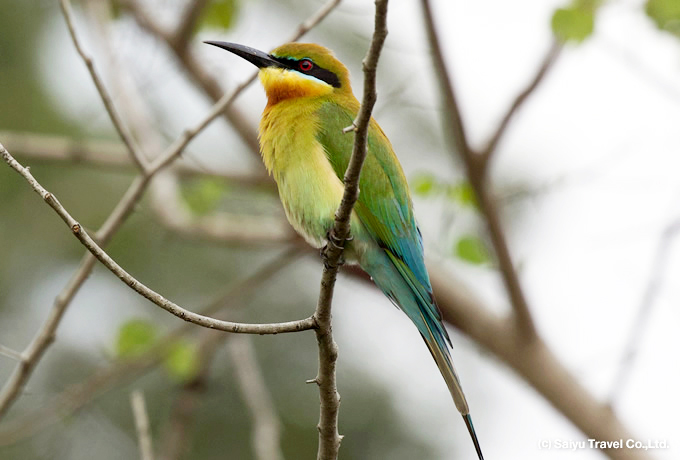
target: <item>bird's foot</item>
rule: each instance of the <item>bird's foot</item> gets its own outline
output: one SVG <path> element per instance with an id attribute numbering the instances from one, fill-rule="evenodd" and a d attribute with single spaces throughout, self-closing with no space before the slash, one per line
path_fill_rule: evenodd
<path id="1" fill-rule="evenodd" d="M 351 241 L 354 239 L 350 234 L 346 239 L 338 238 L 332 230 L 331 230 L 326 233 L 326 238 L 327 244 L 319 251 L 324 261 L 324 265 L 327 269 L 339 267 L 346 262 L 343 251 L 346 243 Z M 331 250 L 335 252 L 341 252 L 336 263 L 330 263 L 329 258 Z"/>

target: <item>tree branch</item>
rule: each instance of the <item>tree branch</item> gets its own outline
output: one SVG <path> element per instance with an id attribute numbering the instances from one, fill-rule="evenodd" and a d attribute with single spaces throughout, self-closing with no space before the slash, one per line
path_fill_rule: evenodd
<path id="1" fill-rule="evenodd" d="M 353 124 L 355 135 L 353 150 L 344 178 L 344 194 L 340 205 L 336 213 L 334 226 L 328 237 L 328 243 L 324 250 L 324 266 L 318 303 L 314 316 L 318 325 L 316 331 L 319 350 L 319 367 L 317 376 L 314 380 L 319 387 L 320 395 L 319 444 L 317 460 L 333 460 L 337 458 L 342 437 L 338 434 L 338 413 L 340 400 L 336 384 L 336 365 L 338 350 L 332 335 L 331 316 L 331 309 L 334 287 L 344 246 L 350 235 L 350 220 L 353 208 L 359 193 L 359 178 L 365 157 L 368 128 L 371 118 L 371 113 L 377 97 L 376 90 L 376 72 L 379 56 L 387 34 L 386 20 L 388 0 L 376 0 L 375 28 L 368 53 L 363 63 L 365 82 L 363 99 L 359 113 Z"/>
<path id="2" fill-rule="evenodd" d="M 184 320 L 201 326 L 213 329 L 236 333 L 273 334 L 288 332 L 296 332 L 316 328 L 314 316 L 303 320 L 281 323 L 257 324 L 237 323 L 219 320 L 189 311 L 172 302 L 149 288 L 134 278 L 115 262 L 90 236 L 85 230 L 68 212 L 59 202 L 55 196 L 42 187 L 29 171 L 17 162 L 0 143 L 0 153 L 3 159 L 28 182 L 31 186 L 55 211 L 70 228 L 76 238 L 105 266 L 115 275 L 136 292 L 167 311 Z"/>
<path id="3" fill-rule="evenodd" d="M 117 361 L 110 365 L 96 371 L 82 383 L 72 385 L 34 411 L 4 424 L 0 436 L 0 446 L 16 443 L 39 432 L 48 426 L 70 416 L 92 400 L 107 392 L 117 385 L 121 385 L 157 365 L 163 358 L 169 347 L 195 327 L 190 323 L 184 323 L 157 341 L 153 347 L 137 356 L 121 361 Z M 251 294 L 267 280 L 286 268 L 302 255 L 297 246 L 293 246 L 246 278 L 234 283 L 217 299 L 201 310 L 203 315 L 212 315 L 241 301 Z"/>
<path id="4" fill-rule="evenodd" d="M 524 90 L 518 94 L 499 124 L 499 125 L 485 147 L 481 154 L 483 158 L 484 168 L 488 168 L 487 164 L 494 153 L 501 138 L 505 133 L 510 122 L 516 113 L 543 80 L 559 56 L 562 49 L 562 45 L 559 41 L 554 41 L 543 60 L 536 74 Z"/>
<path id="5" fill-rule="evenodd" d="M 445 269 L 440 269 L 430 271 L 434 292 L 441 310 L 445 319 L 508 365 L 589 438 L 601 441 L 616 441 L 622 439 L 638 439 L 622 423 L 608 405 L 598 401 L 589 393 L 557 359 L 540 337 L 536 337 L 533 341 L 527 343 L 522 326 L 491 313 L 472 292 L 454 278 L 445 274 Z M 637 460 L 650 459 L 644 451 L 637 449 L 602 449 L 603 453 L 613 460 Z"/>
<path id="6" fill-rule="evenodd" d="M 496 207 L 486 182 L 487 164 L 483 156 L 475 152 L 468 144 L 460 110 L 456 100 L 455 93 L 440 46 L 430 5 L 429 0 L 421 0 L 427 36 L 430 43 L 434 65 L 445 103 L 445 120 L 444 133 L 450 133 L 449 140 L 463 160 L 469 182 L 475 193 L 482 214 L 486 221 L 488 232 L 496 254 L 500 268 L 500 272 L 507 290 L 515 314 L 513 319 L 520 324 L 525 338 L 530 341 L 536 337 L 536 330 L 528 306 L 509 252 Z"/>
<path id="7" fill-rule="evenodd" d="M 85 53 L 78 39 L 74 24 L 71 4 L 69 0 L 60 0 L 60 5 L 68 27 L 69 33 L 75 48 L 85 64 L 95 85 L 110 118 L 120 137 L 128 149 L 132 159 L 141 171 L 144 172 L 146 168 L 146 160 L 119 116 L 114 106 L 111 98 L 96 70 L 95 70 L 92 58 Z"/>
<path id="8" fill-rule="evenodd" d="M 251 416 L 253 427 L 253 436 L 251 441 L 256 460 L 283 460 L 284 456 L 281 450 L 280 439 L 280 422 L 276 413 L 270 392 L 267 387 L 258 364 L 251 338 L 247 336 L 235 336 L 230 338 L 227 346 L 234 368 L 239 389 Z"/>
<path id="9" fill-rule="evenodd" d="M 139 443 L 140 455 L 140 460 L 152 460 L 154 459 L 149 419 L 143 394 L 141 390 L 134 390 L 130 396 L 132 410 L 136 429 Z"/>

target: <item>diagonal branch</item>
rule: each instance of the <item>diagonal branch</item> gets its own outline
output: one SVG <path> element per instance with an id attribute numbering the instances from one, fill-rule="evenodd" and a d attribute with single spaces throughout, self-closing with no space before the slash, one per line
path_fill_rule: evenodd
<path id="1" fill-rule="evenodd" d="M 377 98 L 376 89 L 376 73 L 378 60 L 387 34 L 386 18 L 388 0 L 376 0 L 375 28 L 368 53 L 363 62 L 365 81 L 363 100 L 357 117 L 352 126 L 355 133 L 353 151 L 344 178 L 345 189 L 341 203 L 336 213 L 334 226 L 328 237 L 328 243 L 324 251 L 324 266 L 318 303 L 314 317 L 318 326 L 316 332 L 319 349 L 319 369 L 315 381 L 319 387 L 320 395 L 319 444 L 317 460 L 332 460 L 337 459 L 342 438 L 338 432 L 338 413 L 340 400 L 336 384 L 336 362 L 338 353 L 337 346 L 332 336 L 331 311 L 333 292 L 339 266 L 345 243 L 350 237 L 350 218 L 359 194 L 359 178 L 366 154 L 368 130 L 372 110 Z"/>
<path id="2" fill-rule="evenodd" d="M 536 336 L 536 331 L 530 311 L 509 251 L 496 206 L 486 181 L 487 171 L 487 163 L 483 156 L 472 149 L 467 142 L 460 109 L 457 103 L 453 86 L 442 52 L 435 26 L 429 0 L 421 0 L 427 36 L 430 43 L 435 70 L 438 78 L 445 103 L 446 124 L 444 129 L 445 133 L 452 132 L 449 140 L 454 148 L 463 159 L 468 180 L 475 193 L 481 212 L 486 221 L 488 232 L 498 260 L 502 277 L 515 314 L 514 319 L 521 327 L 527 340 L 531 342 Z"/>
<path id="3" fill-rule="evenodd" d="M 78 268 L 68 283 L 56 298 L 49 315 L 35 335 L 28 347 L 22 354 L 22 358 L 0 391 L 0 419 L 4 416 L 16 399 L 49 346 L 53 342 L 55 333 L 67 309 L 75 295 L 92 272 L 96 260 L 94 256 L 88 253 L 83 258 Z M 236 87 L 231 93 L 222 95 L 206 118 L 193 128 L 188 129 L 133 182 L 98 232 L 95 238 L 101 246 L 105 245 L 125 221 L 141 198 L 154 175 L 177 158 L 188 144 L 219 115 L 225 111 L 244 88 L 254 81 L 254 77 Z M 303 34 L 320 22 L 339 2 L 339 0 L 331 0 L 301 26 L 297 34 Z M 2 148 L 4 157 L 6 151 Z"/>
<path id="4" fill-rule="evenodd" d="M 0 434 L 0 446 L 13 444 L 34 435 L 49 426 L 72 415 L 88 403 L 115 387 L 126 383 L 154 367 L 166 356 L 167 350 L 181 337 L 193 329 L 192 323 L 183 323 L 157 341 L 150 349 L 136 356 L 112 364 L 96 371 L 83 382 L 69 386 L 61 393 L 55 396 L 33 411 L 4 424 Z M 297 246 L 292 246 L 244 279 L 235 282 L 219 297 L 201 309 L 201 314 L 223 316 L 220 312 L 228 308 L 235 308 L 239 302 L 243 302 L 255 292 L 263 283 L 288 267 L 303 254 Z"/>
<path id="5" fill-rule="evenodd" d="M 150 425 L 149 419 L 144 396 L 142 390 L 134 390 L 130 396 L 132 410 L 139 443 L 140 457 L 141 460 L 152 460 L 154 459 Z"/>
<path id="6" fill-rule="evenodd" d="M 599 401 L 580 384 L 569 370 L 563 365 L 540 337 L 536 337 L 533 341 L 527 343 L 522 327 L 493 313 L 461 282 L 445 273 L 446 269 L 441 268 L 430 271 L 431 280 L 438 303 L 445 319 L 510 367 L 590 439 L 613 442 L 618 440 L 639 439 L 621 421 L 608 405 Z M 647 453 L 643 449 L 629 448 L 622 448 L 602 449 L 603 454 L 614 460 L 649 460 Z"/>
<path id="7" fill-rule="evenodd" d="M 554 41 L 543 60 L 536 74 L 524 90 L 519 93 L 502 119 L 494 133 L 489 140 L 481 154 L 484 159 L 484 168 L 488 168 L 487 164 L 494 153 L 501 138 L 504 135 L 511 120 L 527 99 L 536 89 L 543 80 L 558 58 L 562 49 L 561 42 Z"/>
<path id="8" fill-rule="evenodd" d="M 59 202 L 56 197 L 41 186 L 28 170 L 16 161 L 0 143 L 0 154 L 5 162 L 22 176 L 31 186 L 63 220 L 70 228 L 75 237 L 106 267 L 115 275 L 136 292 L 167 311 L 184 320 L 208 328 L 237 333 L 270 334 L 289 332 L 295 332 L 315 328 L 315 321 L 313 317 L 297 321 L 266 324 L 255 324 L 237 323 L 219 320 L 192 312 L 181 307 L 152 290 L 134 278 L 112 259 L 92 238 L 85 230 L 68 212 Z"/>
<path id="9" fill-rule="evenodd" d="M 76 33 L 73 19 L 73 15 L 70 0 L 60 0 L 60 5 L 67 24 L 70 36 L 77 51 L 84 62 L 96 87 L 111 121 L 118 132 L 122 140 L 128 149 L 132 159 L 141 171 L 145 171 L 146 165 L 145 158 L 130 133 L 125 126 L 114 106 L 111 98 L 96 70 L 95 70 L 92 58 L 86 54 L 81 45 Z"/>

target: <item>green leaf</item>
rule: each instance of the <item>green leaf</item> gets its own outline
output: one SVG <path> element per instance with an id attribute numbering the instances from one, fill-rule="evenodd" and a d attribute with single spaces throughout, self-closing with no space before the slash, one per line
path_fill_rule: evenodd
<path id="1" fill-rule="evenodd" d="M 455 250 L 454 251 L 457 257 L 467 262 L 478 265 L 489 263 L 491 260 L 490 254 L 485 244 L 478 236 L 468 235 L 459 239 L 455 246 Z"/>
<path id="2" fill-rule="evenodd" d="M 186 382 L 196 377 L 200 369 L 200 360 L 198 350 L 196 346 L 193 342 L 183 341 L 179 341 L 171 346 L 164 360 L 164 366 L 169 375 L 180 383 Z"/>
<path id="3" fill-rule="evenodd" d="M 582 42 L 592 34 L 594 29 L 594 21 L 595 7 L 583 4 L 591 2 L 576 2 L 572 7 L 557 9 L 553 15 L 551 25 L 554 34 L 561 42 L 568 42 L 570 41 L 578 43 Z"/>
<path id="4" fill-rule="evenodd" d="M 116 344 L 116 355 L 120 358 L 125 358 L 137 356 L 146 351 L 154 344 L 156 337 L 156 333 L 155 326 L 151 323 L 143 320 L 135 319 L 125 323 L 119 328 Z"/>
<path id="5" fill-rule="evenodd" d="M 216 28 L 224 30 L 228 29 L 234 24 L 238 10 L 238 4 L 237 0 L 213 0 L 205 9 L 202 16 L 201 21 L 199 21 L 200 27 Z"/>
<path id="6" fill-rule="evenodd" d="M 421 172 L 416 175 L 411 181 L 412 187 L 414 194 L 425 197 L 430 196 L 434 194 L 438 191 L 438 185 L 436 178 L 430 173 L 425 172 Z"/>
<path id="7" fill-rule="evenodd" d="M 223 196 L 227 193 L 228 187 L 223 181 L 215 178 L 203 178 L 193 181 L 191 181 L 183 187 L 183 197 L 185 202 L 193 213 L 197 215 L 206 215 L 216 210 Z"/>
<path id="8" fill-rule="evenodd" d="M 645 12 L 654 22 L 657 27 L 661 30 L 667 31 L 680 37 L 680 0 L 648 0 L 645 6 Z"/>
<path id="9" fill-rule="evenodd" d="M 464 207 L 468 207 L 478 209 L 478 204 L 475 192 L 470 183 L 465 181 L 450 185 L 447 188 L 447 196 L 448 198 Z"/>

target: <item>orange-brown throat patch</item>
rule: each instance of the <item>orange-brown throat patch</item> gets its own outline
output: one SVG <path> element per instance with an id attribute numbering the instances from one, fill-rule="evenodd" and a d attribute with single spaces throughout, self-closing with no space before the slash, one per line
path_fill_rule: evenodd
<path id="1" fill-rule="evenodd" d="M 259 73 L 260 79 L 267 95 L 268 100 L 267 107 L 273 106 L 282 101 L 287 99 L 319 96 L 331 93 L 333 91 L 333 87 L 324 82 L 315 80 L 296 73 L 296 72 L 273 68 L 264 68 Z"/>

